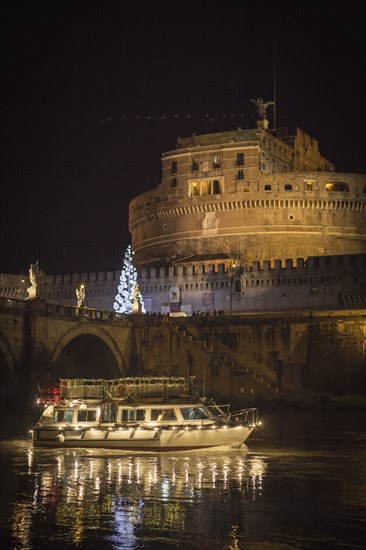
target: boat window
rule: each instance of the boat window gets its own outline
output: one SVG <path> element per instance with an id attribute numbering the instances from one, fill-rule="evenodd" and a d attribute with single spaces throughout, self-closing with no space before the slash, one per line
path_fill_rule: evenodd
<path id="1" fill-rule="evenodd" d="M 182 408 L 181 411 L 182 415 L 185 420 L 190 420 L 205 419 L 210 417 L 203 407 L 191 407 L 189 408 Z"/>
<path id="2" fill-rule="evenodd" d="M 155 409 L 151 410 L 151 420 L 153 421 L 176 420 L 176 416 L 174 411 L 175 410 L 171 408 L 169 409 Z"/>
<path id="3" fill-rule="evenodd" d="M 109 402 L 110 403 L 105 403 L 102 408 L 102 422 L 114 422 L 116 421 L 117 411 L 117 403 L 113 403 Z"/>
<path id="4" fill-rule="evenodd" d="M 96 409 L 94 410 L 79 410 L 78 412 L 77 421 L 80 422 L 96 421 L 96 415 L 97 411 Z"/>
<path id="5" fill-rule="evenodd" d="M 145 420 L 145 415 L 146 411 L 142 409 L 122 409 L 121 420 L 122 422 L 135 421 L 141 421 Z"/>
<path id="6" fill-rule="evenodd" d="M 55 409 L 54 412 L 54 422 L 72 422 L 73 416 L 73 409 Z"/>

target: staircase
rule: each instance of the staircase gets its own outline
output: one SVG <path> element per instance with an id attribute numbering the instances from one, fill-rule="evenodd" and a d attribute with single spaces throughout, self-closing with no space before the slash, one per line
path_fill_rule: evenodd
<path id="1" fill-rule="evenodd" d="M 239 363 L 227 347 L 220 342 L 213 344 L 206 339 L 202 339 L 188 331 L 185 325 L 179 324 L 175 321 L 170 320 L 169 325 L 172 332 L 179 338 L 192 347 L 197 349 L 197 347 L 204 350 L 215 362 L 225 368 L 241 375 L 245 375 L 250 385 L 254 387 L 259 392 L 264 392 L 271 395 L 279 395 L 279 389 L 277 385 L 273 383 L 265 373 L 259 371 L 256 365 L 249 365 L 243 361 Z"/>

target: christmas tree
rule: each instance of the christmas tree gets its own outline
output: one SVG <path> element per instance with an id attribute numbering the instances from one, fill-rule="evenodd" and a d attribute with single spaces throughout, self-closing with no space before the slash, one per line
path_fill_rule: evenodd
<path id="1" fill-rule="evenodd" d="M 120 283 L 118 287 L 118 293 L 115 298 L 114 306 L 114 310 L 119 313 L 128 313 L 140 311 L 140 312 L 145 313 L 145 309 L 142 296 L 137 285 L 137 272 L 133 264 L 132 259 L 133 253 L 131 245 L 128 245 L 125 252 L 123 265 L 120 277 Z"/>

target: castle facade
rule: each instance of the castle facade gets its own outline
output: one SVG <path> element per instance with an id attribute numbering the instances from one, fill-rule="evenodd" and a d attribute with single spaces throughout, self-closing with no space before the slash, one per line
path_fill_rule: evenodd
<path id="1" fill-rule="evenodd" d="M 130 202 L 129 223 L 135 262 L 140 275 L 139 284 L 149 311 L 169 311 L 182 308 L 212 310 L 218 308 L 248 310 L 281 307 L 272 282 L 267 284 L 266 301 L 259 299 L 263 294 L 263 280 L 258 282 L 255 298 L 249 300 L 248 287 L 258 271 L 270 274 L 268 281 L 277 279 L 273 274 L 276 269 L 299 269 L 299 274 L 294 280 L 311 282 L 316 279 L 304 277 L 301 272 L 305 265 L 310 269 L 319 262 L 330 267 L 333 257 L 366 254 L 366 175 L 337 173 L 334 165 L 320 154 L 317 141 L 298 128 L 290 133 L 287 128 L 269 132 L 266 120 L 259 120 L 255 130 L 242 130 L 202 135 L 178 140 L 176 149 L 162 154 L 162 181 L 158 187 L 135 198 Z M 170 277 L 170 293 L 162 295 L 162 278 Z M 307 295 L 297 301 L 297 307 L 311 303 Z M 290 289 L 283 289 L 281 296 L 293 295 Z M 199 280 L 187 280 L 196 275 Z M 360 292 L 358 283 L 355 294 Z"/>

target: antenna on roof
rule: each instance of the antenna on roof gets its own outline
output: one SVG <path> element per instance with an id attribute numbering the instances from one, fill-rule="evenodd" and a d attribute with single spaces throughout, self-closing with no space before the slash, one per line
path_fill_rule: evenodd
<path id="1" fill-rule="evenodd" d="M 274 103 L 273 122 L 274 127 L 273 129 L 275 132 L 276 128 L 276 109 L 277 105 L 276 92 L 276 45 L 274 41 L 273 46 L 273 99 Z"/>

